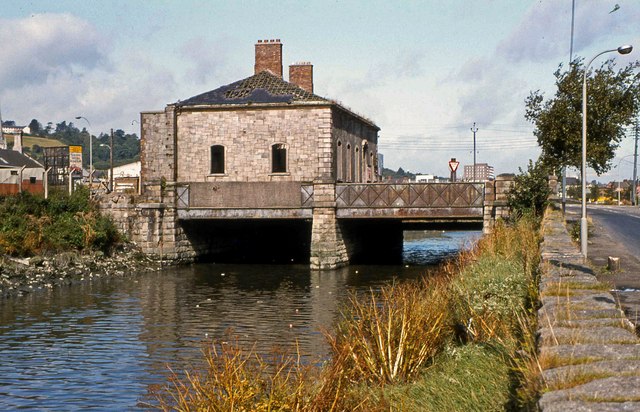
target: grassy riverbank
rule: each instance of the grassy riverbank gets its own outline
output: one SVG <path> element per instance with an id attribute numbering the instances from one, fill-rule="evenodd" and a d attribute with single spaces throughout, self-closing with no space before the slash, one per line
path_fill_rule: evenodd
<path id="1" fill-rule="evenodd" d="M 473 250 L 464 253 L 421 281 L 390 285 L 378 292 L 352 296 L 333 331 L 327 336 L 332 350 L 332 357 L 320 367 L 301 362 L 300 357 L 275 353 L 267 358 L 231 342 L 213 342 L 205 351 L 205 369 L 177 375 L 168 386 L 155 392 L 160 408 L 166 410 L 235 410 L 361 411 L 393 410 L 420 411 L 519 410 L 535 409 L 536 395 L 536 365 L 533 333 L 537 295 L 538 246 L 539 240 L 536 224 L 530 219 L 523 219 L 511 226 L 498 226 L 494 234 L 484 237 Z"/>

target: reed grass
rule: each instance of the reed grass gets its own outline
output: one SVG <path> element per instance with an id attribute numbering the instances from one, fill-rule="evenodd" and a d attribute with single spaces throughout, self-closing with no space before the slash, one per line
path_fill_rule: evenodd
<path id="1" fill-rule="evenodd" d="M 328 337 L 335 358 L 340 360 L 344 374 L 354 381 L 363 381 L 375 384 L 387 384 L 403 382 L 416 376 L 435 354 L 440 351 L 448 333 L 446 325 L 448 296 L 441 281 L 396 284 L 385 287 L 378 293 L 370 292 L 367 298 L 352 294 L 346 310 L 342 312 L 335 334 Z"/>

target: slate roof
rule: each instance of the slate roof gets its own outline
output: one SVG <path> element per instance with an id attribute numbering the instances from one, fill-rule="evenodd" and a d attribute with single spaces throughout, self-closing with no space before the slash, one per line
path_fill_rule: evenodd
<path id="1" fill-rule="evenodd" d="M 208 92 L 198 95 L 177 103 L 176 105 L 180 107 L 206 105 L 231 105 L 265 103 L 331 103 L 333 102 L 309 92 L 291 83 L 285 81 L 267 71 L 263 71 L 255 75 Z"/>
<path id="2" fill-rule="evenodd" d="M 42 168 L 43 166 L 34 160 L 29 157 L 22 154 L 14 150 L 0 149 L 0 168 L 12 168 L 25 166 L 28 168 Z"/>

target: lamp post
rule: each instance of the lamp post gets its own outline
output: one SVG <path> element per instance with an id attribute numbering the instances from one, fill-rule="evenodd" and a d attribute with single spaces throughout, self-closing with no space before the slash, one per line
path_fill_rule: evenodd
<path id="1" fill-rule="evenodd" d="M 89 160 L 90 164 L 89 175 L 89 183 L 90 197 L 91 195 L 92 184 L 93 170 L 93 158 L 92 153 L 93 155 L 92 144 L 92 138 L 91 133 L 88 129 L 89 139 Z M 91 125 L 88 119 L 82 116 L 77 116 L 74 118 L 78 120 L 82 119 L 86 121 L 90 129 Z"/>
<path id="2" fill-rule="evenodd" d="M 586 154 L 587 132 L 587 74 L 590 66 L 596 58 L 603 54 L 616 51 L 621 54 L 629 54 L 633 49 L 631 45 L 624 45 L 614 49 L 606 50 L 595 55 L 588 63 L 585 67 L 583 76 L 582 103 L 582 168 L 581 172 L 582 184 L 582 203 L 581 226 L 581 252 L 585 260 L 587 257 L 587 234 L 588 226 L 587 222 L 586 197 Z"/>
<path id="3" fill-rule="evenodd" d="M 621 190 L 621 186 L 620 177 L 621 179 L 620 167 L 621 163 L 627 158 L 633 156 L 633 154 L 630 154 L 620 158 L 616 167 L 618 171 L 618 187 L 617 192 L 618 192 L 617 196 L 618 200 L 618 206 L 622 205 L 621 204 L 621 198 L 620 200 L 621 194 L 620 196 Z"/>

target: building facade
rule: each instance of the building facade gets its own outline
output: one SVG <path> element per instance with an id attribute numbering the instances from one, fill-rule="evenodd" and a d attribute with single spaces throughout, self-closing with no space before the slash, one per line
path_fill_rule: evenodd
<path id="1" fill-rule="evenodd" d="M 473 181 L 482 182 L 492 180 L 495 178 L 494 173 L 494 168 L 486 163 L 476 163 L 474 173 L 474 165 L 465 165 L 464 167 L 463 180 L 468 181 Z"/>
<path id="2" fill-rule="evenodd" d="M 43 182 L 45 170 L 41 164 L 29 157 L 15 150 L 0 149 L 0 194 L 4 195 L 9 194 L 16 194 L 25 191 L 33 193 L 44 193 L 44 184 Z"/>

